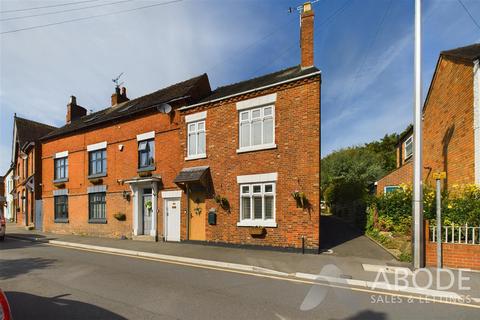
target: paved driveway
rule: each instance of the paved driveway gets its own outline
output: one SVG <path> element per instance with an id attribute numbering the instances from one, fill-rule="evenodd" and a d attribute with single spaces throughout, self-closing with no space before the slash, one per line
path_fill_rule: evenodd
<path id="1" fill-rule="evenodd" d="M 321 216 L 321 229 L 320 233 L 321 241 L 321 247 L 324 249 L 332 249 L 334 255 L 346 257 L 359 257 L 375 259 L 389 261 L 394 259 L 392 255 L 364 235 L 361 231 L 340 219 L 334 216 Z"/>

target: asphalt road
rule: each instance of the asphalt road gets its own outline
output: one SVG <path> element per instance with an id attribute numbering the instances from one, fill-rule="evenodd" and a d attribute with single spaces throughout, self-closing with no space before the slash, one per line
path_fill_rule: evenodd
<path id="1" fill-rule="evenodd" d="M 7 238 L 0 246 L 0 287 L 5 291 L 10 302 L 15 320 L 28 319 L 227 319 L 373 319 L 480 319 L 480 309 L 455 305 L 417 300 L 409 301 L 405 297 L 384 295 L 377 293 L 353 291 L 348 289 L 319 286 L 286 280 L 161 262 L 58 247 Z"/>

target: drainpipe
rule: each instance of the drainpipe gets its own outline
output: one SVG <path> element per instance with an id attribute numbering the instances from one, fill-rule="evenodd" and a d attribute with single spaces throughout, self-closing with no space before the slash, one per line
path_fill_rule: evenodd
<path id="1" fill-rule="evenodd" d="M 186 208 L 187 212 L 186 217 L 186 240 L 189 240 L 189 232 L 190 222 L 189 224 L 190 216 L 190 204 L 189 199 L 190 191 L 187 183 L 186 186 L 186 190 L 187 204 Z"/>

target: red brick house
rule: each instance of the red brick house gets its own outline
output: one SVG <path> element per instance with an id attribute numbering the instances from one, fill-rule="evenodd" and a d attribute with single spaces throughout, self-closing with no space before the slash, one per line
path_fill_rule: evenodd
<path id="1" fill-rule="evenodd" d="M 122 236 L 148 240 L 191 241 L 272 247 L 306 248 L 316 251 L 319 247 L 320 211 L 320 72 L 313 64 L 313 12 L 310 4 L 306 4 L 302 15 L 301 32 L 301 65 L 212 90 L 206 74 L 181 82 L 139 98 L 129 100 L 124 89 L 116 88 L 110 107 L 89 115 L 72 97 L 67 107 L 67 124 L 42 138 L 44 226 L 45 231 L 117 237 Z"/>
<path id="2" fill-rule="evenodd" d="M 444 184 L 445 189 L 454 184 L 480 184 L 480 73 L 479 69 L 480 51 L 480 43 L 468 46 L 441 52 L 423 108 L 423 177 L 426 183 L 432 185 L 434 181 L 431 173 L 444 171 L 448 174 Z M 399 159 L 397 169 L 387 175 L 377 182 L 377 193 L 383 193 L 385 188 L 397 186 L 403 183 L 411 183 L 413 179 L 412 162 L 403 162 Z M 405 146 L 411 138 L 406 136 L 400 139 L 397 154 L 405 154 Z"/>
<path id="3" fill-rule="evenodd" d="M 12 191 L 14 201 L 13 204 L 13 219 L 18 223 L 25 226 L 41 228 L 42 217 L 41 216 L 41 201 L 42 197 L 41 192 L 42 167 L 40 138 L 55 129 L 55 127 L 22 118 L 15 115 L 14 120 L 12 146 L 12 155 L 13 179 L 14 183 Z"/>

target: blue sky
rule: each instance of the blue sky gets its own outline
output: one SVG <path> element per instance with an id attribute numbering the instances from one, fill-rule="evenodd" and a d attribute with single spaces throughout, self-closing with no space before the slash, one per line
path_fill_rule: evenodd
<path id="1" fill-rule="evenodd" d="M 190 77 L 207 72 L 213 87 L 239 81 L 299 64 L 299 30 L 298 15 L 288 13 L 288 8 L 300 5 L 301 1 L 281 1 L 185 0 L 176 3 L 70 23 L 0 35 L 0 172 L 6 171 L 10 162 L 12 123 L 13 114 L 58 126 L 64 125 L 67 103 L 70 95 L 75 95 L 79 104 L 91 110 L 99 110 L 108 106 L 113 87 L 112 79 L 121 72 L 130 97 L 137 97 Z M 385 133 L 400 132 L 411 122 L 413 106 L 413 0 L 321 0 L 315 4 L 315 63 L 322 71 L 322 156 L 333 150 L 381 138 Z M 424 0 L 423 31 L 423 86 L 426 93 L 440 51 L 479 42 L 480 32 L 457 0 Z M 86 3 L 26 11 L 0 13 L 0 32 L 146 6 L 164 1 L 126 1 L 112 5 L 28 18 L 7 20 L 16 17 L 112 3 L 120 0 L 99 0 Z M 60 4 L 73 1 L 24 1 L 0 0 L 0 11 Z M 480 22 L 480 0 L 462 0 L 473 16 Z"/>

